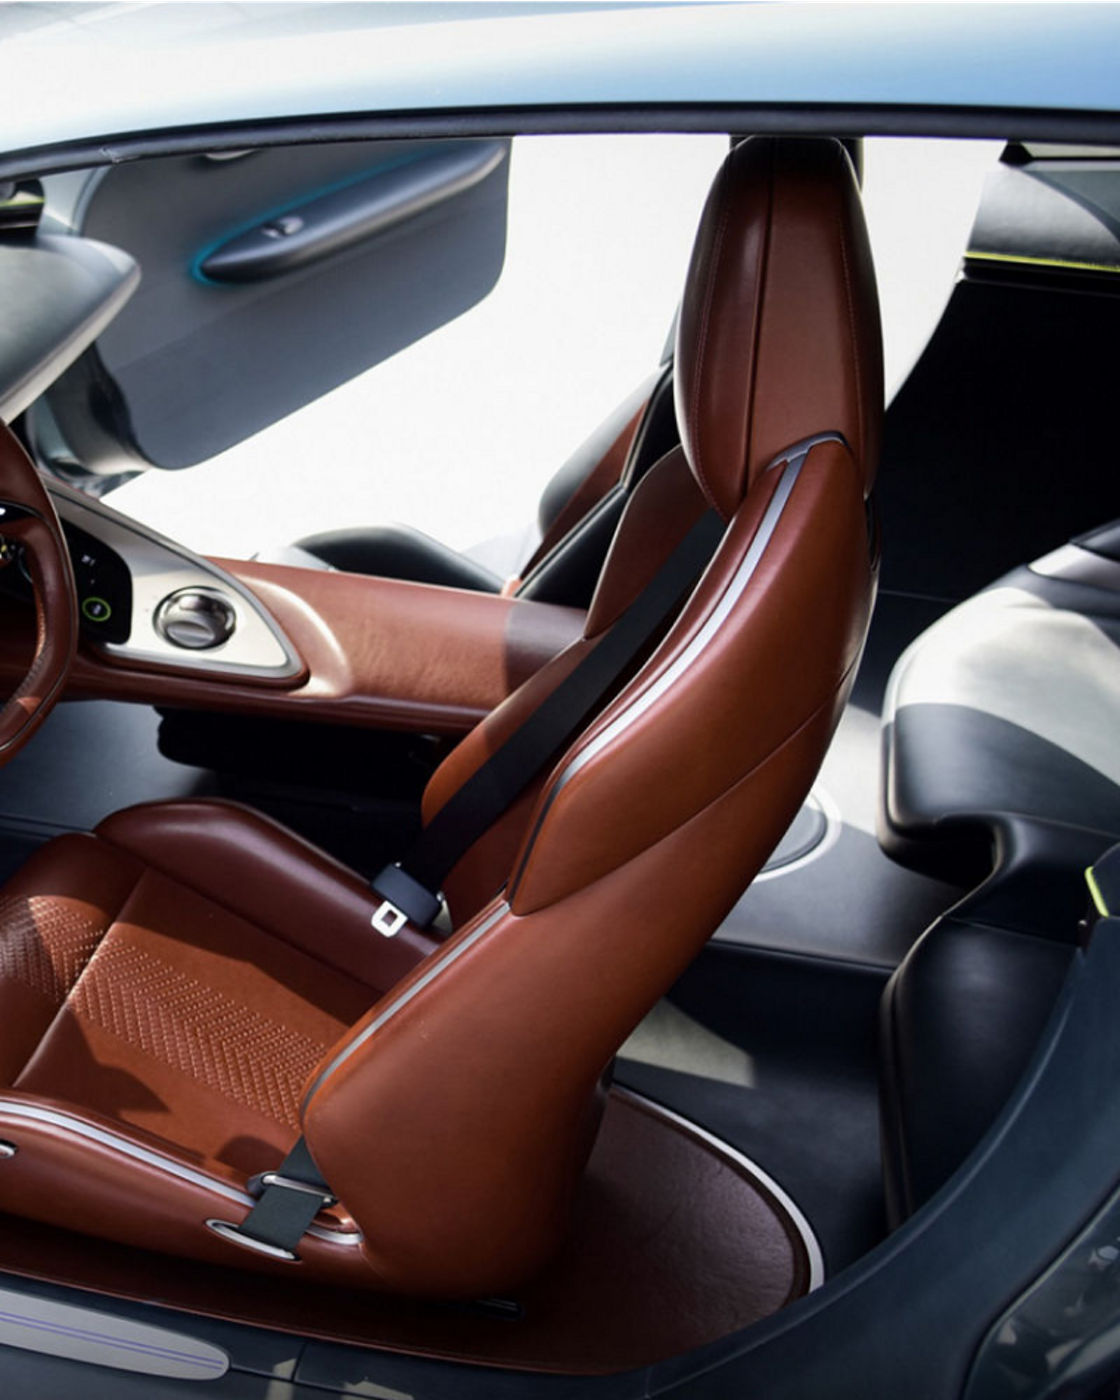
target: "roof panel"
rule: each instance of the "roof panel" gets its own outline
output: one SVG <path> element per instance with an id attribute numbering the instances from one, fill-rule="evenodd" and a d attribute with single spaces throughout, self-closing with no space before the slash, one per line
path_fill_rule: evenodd
<path id="1" fill-rule="evenodd" d="M 108 134 L 297 115 L 601 104 L 889 104 L 1120 111 L 1120 7 L 1114 5 L 584 4 L 358 4 L 0 5 L 5 77 L 0 99 L 4 143 L 8 151 Z M 43 22 L 32 23 L 30 8 L 41 10 Z"/>

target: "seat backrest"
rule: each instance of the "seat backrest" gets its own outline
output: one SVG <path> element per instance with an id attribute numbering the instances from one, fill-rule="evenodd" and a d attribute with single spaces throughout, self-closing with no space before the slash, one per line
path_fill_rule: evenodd
<path id="1" fill-rule="evenodd" d="M 580 640 L 532 679 L 453 753 L 433 778 L 424 806 L 429 819 L 496 743 L 598 640 L 703 511 L 714 506 L 728 522 L 723 540 L 691 597 L 647 660 L 568 749 L 550 774 L 466 856 L 447 884 L 457 931 L 340 1040 L 313 1076 L 302 1107 L 305 1136 L 317 1163 L 363 1230 L 368 1261 L 390 1286 L 401 1291 L 466 1296 L 509 1288 L 538 1268 L 561 1241 L 570 1203 L 595 1134 L 603 1075 L 620 1042 L 694 957 L 765 860 L 807 793 L 850 688 L 871 611 L 876 568 L 866 503 L 876 459 L 882 409 L 882 369 L 874 278 L 853 172 L 841 146 L 831 141 L 755 138 L 733 149 L 718 176 L 700 222 L 676 340 L 676 397 L 683 444 L 648 474 L 627 504 Z"/>
<path id="2" fill-rule="evenodd" d="M 648 470 L 680 440 L 673 402 L 673 369 L 671 361 L 632 395 L 559 472 L 541 500 L 542 540 L 522 569 L 520 578 L 506 586 L 516 597 L 583 608 L 588 607 L 627 501 Z M 568 494 L 559 510 L 549 500 L 555 486 L 562 486 L 574 465 L 583 469 L 578 486 Z M 594 464 L 588 472 L 583 464 L 589 458 Z"/>

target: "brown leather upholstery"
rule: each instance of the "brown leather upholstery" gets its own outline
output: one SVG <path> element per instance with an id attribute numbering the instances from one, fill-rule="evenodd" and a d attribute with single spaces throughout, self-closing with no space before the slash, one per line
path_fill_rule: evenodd
<path id="1" fill-rule="evenodd" d="M 810 786 L 852 683 L 876 583 L 865 508 L 882 410 L 874 291 L 851 168 L 835 143 L 760 139 L 732 152 L 705 211 L 685 299 L 678 363 L 685 400 L 685 443 L 642 480 L 625 511 L 582 636 L 529 680 L 436 771 L 424 803 L 427 819 L 597 640 L 711 500 L 730 518 L 723 540 L 693 595 L 649 656 L 543 780 L 465 857 L 447 884 L 456 932 L 431 952 L 420 935 L 383 945 L 368 930 L 369 897 L 349 874 L 248 814 L 190 803 L 118 814 L 93 836 L 50 846 L 13 888 L 12 947 L 31 918 L 47 959 L 15 961 L 39 969 L 35 1001 L 8 1052 L 24 1117 L 0 1098 L 0 1127 L 22 1150 L 0 1168 L 0 1204 L 39 1218 L 242 1266 L 254 1258 L 204 1229 L 207 1215 L 241 1220 L 244 1173 L 271 1168 L 298 1127 L 354 1226 L 325 1219 L 300 1247 L 308 1273 L 405 1293 L 466 1297 L 517 1287 L 558 1248 L 599 1121 L 604 1071 L 622 1040 L 713 932 L 781 836 Z M 90 1124 L 116 1134 L 97 1148 L 79 1201 L 63 1177 L 88 1151 Z M 27 1104 L 68 1102 L 67 1125 L 28 1119 Z M 54 946 L 28 901 L 42 899 L 65 932 Z M 145 1143 L 147 1159 L 119 1144 Z"/>
<path id="2" fill-rule="evenodd" d="M 133 808 L 108 819 L 91 835 L 63 836 L 40 850 L 0 893 L 0 1075 L 0 1138 L 18 1144 L 17 1156 L 0 1164 L 0 1199 L 5 1209 L 146 1246 L 228 1261 L 230 1248 L 200 1226 L 203 1219 L 244 1209 L 246 1177 L 285 1154 L 299 1133 L 299 1103 L 305 1081 L 323 1054 L 369 1005 L 437 945 L 415 931 L 390 942 L 370 935 L 369 918 L 377 902 L 361 879 L 271 821 L 228 803 L 186 802 Z M 371 1280 L 355 1246 L 331 1246 L 312 1238 L 304 1261 L 316 1270 L 315 1250 L 341 1256 L 324 1270 Z M 156 1163 L 129 1153 L 145 1148 Z"/>
<path id="3" fill-rule="evenodd" d="M 728 519 L 758 475 L 788 444 L 819 432 L 838 432 L 846 439 L 869 487 L 878 460 L 883 400 L 883 376 L 876 287 L 856 181 L 843 148 L 836 142 L 755 138 L 737 145 L 723 165 L 705 207 L 692 256 L 677 332 L 675 395 L 681 437 L 705 494 Z"/>
<path id="4" fill-rule="evenodd" d="M 423 798 L 423 820 L 428 823 L 445 803 L 509 737 L 545 697 L 593 650 L 619 615 L 638 594 L 707 507 L 681 451 L 677 449 L 652 468 L 628 502 L 585 623 L 583 636 L 494 710 L 448 756 L 432 776 Z M 544 774 L 484 836 L 445 880 L 444 892 L 456 924 L 475 912 L 505 885 L 543 779 Z"/>

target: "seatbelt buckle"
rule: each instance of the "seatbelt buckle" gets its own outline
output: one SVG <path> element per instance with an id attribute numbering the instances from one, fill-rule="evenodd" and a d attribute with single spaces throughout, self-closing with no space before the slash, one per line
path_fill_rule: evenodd
<path id="1" fill-rule="evenodd" d="M 389 900 L 384 900 L 375 911 L 371 918 L 371 926 L 385 938 L 393 938 L 408 923 L 408 915 Z"/>
<path id="2" fill-rule="evenodd" d="M 387 939 L 397 935 L 407 922 L 422 930 L 428 928 L 440 912 L 442 900 L 396 863 L 385 866 L 371 882 L 372 891 L 382 900 L 371 916 L 371 926 Z"/>

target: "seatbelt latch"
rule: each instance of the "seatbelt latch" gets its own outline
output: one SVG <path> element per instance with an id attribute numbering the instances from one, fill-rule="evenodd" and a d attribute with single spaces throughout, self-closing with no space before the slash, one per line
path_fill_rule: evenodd
<path id="1" fill-rule="evenodd" d="M 420 929 L 427 929 L 441 911 L 441 900 L 398 864 L 391 864 L 384 867 L 371 883 L 371 889 L 383 899 L 371 917 L 372 927 L 386 938 L 394 937 L 409 922 Z"/>

